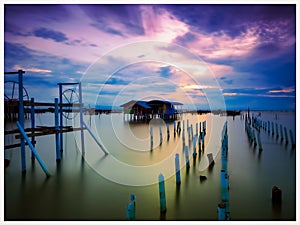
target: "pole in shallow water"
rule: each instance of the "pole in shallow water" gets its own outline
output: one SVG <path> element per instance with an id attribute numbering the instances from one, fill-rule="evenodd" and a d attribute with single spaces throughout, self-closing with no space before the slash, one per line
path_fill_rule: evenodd
<path id="1" fill-rule="evenodd" d="M 162 145 L 163 138 L 162 135 L 162 126 L 159 127 L 160 137 L 160 145 Z"/>
<path id="2" fill-rule="evenodd" d="M 160 211 L 161 213 L 165 213 L 167 209 L 166 206 L 166 199 L 165 190 L 164 177 L 161 173 L 158 178 L 159 178 L 159 188 L 160 204 Z"/>
<path id="3" fill-rule="evenodd" d="M 180 161 L 178 152 L 175 156 L 175 162 L 176 178 L 176 183 L 178 186 L 181 182 L 180 171 Z"/>
<path id="4" fill-rule="evenodd" d="M 128 204 L 126 208 L 126 216 L 127 220 L 135 220 L 135 195 L 133 194 L 131 194 L 131 203 Z"/>
<path id="5" fill-rule="evenodd" d="M 292 130 L 289 130 L 290 134 L 291 144 L 292 144 L 292 148 L 295 148 L 295 143 L 294 138 L 292 132 Z"/>
<path id="6" fill-rule="evenodd" d="M 186 169 L 188 170 L 190 168 L 189 155 L 189 151 L 188 146 L 185 146 L 184 148 L 185 152 L 186 162 Z"/>
<path id="7" fill-rule="evenodd" d="M 154 149 L 153 148 L 153 129 L 154 128 L 150 127 L 150 150 Z"/>
<path id="8" fill-rule="evenodd" d="M 61 161 L 60 143 L 60 136 L 57 132 L 55 135 L 56 145 L 56 161 L 59 162 Z M 59 129 L 59 113 L 58 102 L 58 98 L 55 98 L 55 130 L 58 131 Z"/>

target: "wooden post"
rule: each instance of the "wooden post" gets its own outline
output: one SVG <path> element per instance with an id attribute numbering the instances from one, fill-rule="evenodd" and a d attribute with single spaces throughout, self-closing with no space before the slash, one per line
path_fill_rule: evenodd
<path id="1" fill-rule="evenodd" d="M 218 203 L 218 220 L 221 221 L 225 221 L 226 219 L 226 207 L 225 202 L 222 201 L 219 205 Z"/>
<path id="2" fill-rule="evenodd" d="M 159 188 L 160 204 L 160 209 L 161 213 L 165 213 L 167 209 L 166 206 L 166 197 L 165 190 L 164 177 L 161 173 L 159 176 Z"/>
<path id="3" fill-rule="evenodd" d="M 188 146 L 186 146 L 184 147 L 185 151 L 186 165 L 186 166 L 187 171 L 190 167 L 189 156 L 189 151 Z"/>
<path id="4" fill-rule="evenodd" d="M 63 129 L 63 111 L 62 102 L 63 104 L 62 97 L 62 83 L 58 83 L 59 87 L 59 95 L 60 111 L 60 129 Z M 62 154 L 63 151 L 63 133 L 60 133 L 60 150 Z"/>
<path id="5" fill-rule="evenodd" d="M 196 136 L 198 136 L 198 123 L 196 123 Z"/>
<path id="6" fill-rule="evenodd" d="M 214 165 L 213 153 L 212 155 L 212 153 L 208 153 L 207 155 L 209 163 L 209 167 L 212 167 L 210 166 Z"/>
<path id="7" fill-rule="evenodd" d="M 187 130 L 189 127 L 189 119 L 187 119 Z"/>
<path id="8" fill-rule="evenodd" d="M 174 123 L 174 138 L 176 135 L 176 122 L 174 121 L 173 125 Z"/>
<path id="9" fill-rule="evenodd" d="M 228 182 L 228 176 L 226 171 L 225 170 L 221 170 L 220 177 L 221 181 L 222 195 L 222 200 L 224 201 L 228 201 L 228 187 L 229 189 Z"/>
<path id="10" fill-rule="evenodd" d="M 178 186 L 181 182 L 180 171 L 180 161 L 178 152 L 175 156 L 175 165 L 176 179 L 176 183 Z"/>
<path id="11" fill-rule="evenodd" d="M 281 189 L 276 186 L 273 186 L 272 189 L 272 203 L 275 204 L 281 204 L 282 198 L 282 193 Z"/>
<path id="12" fill-rule="evenodd" d="M 24 128 L 24 110 L 23 93 L 23 75 L 24 71 L 20 70 L 18 70 L 18 74 L 19 90 L 19 116 L 18 121 L 23 130 Z M 25 142 L 24 138 L 22 138 L 20 139 L 21 151 L 21 157 L 22 173 L 26 173 L 26 159 L 25 146 Z"/>
<path id="13" fill-rule="evenodd" d="M 31 111 L 31 128 L 34 129 L 35 127 L 35 113 L 34 102 L 34 98 L 31 98 L 31 104 L 32 102 Z M 35 147 L 35 138 L 36 137 L 32 136 L 31 141 L 33 146 Z M 35 157 L 32 151 L 31 158 L 33 160 L 35 160 Z M 34 133 L 33 129 L 32 131 L 32 135 Z"/>
<path id="14" fill-rule="evenodd" d="M 182 130 L 184 134 L 185 126 L 185 121 L 183 119 L 182 124 Z"/>
<path id="15" fill-rule="evenodd" d="M 23 137 L 23 141 L 25 139 L 32 152 L 33 152 L 36 158 L 43 170 L 47 176 L 48 178 L 50 175 L 50 174 L 47 169 L 45 165 L 40 157 L 31 143 L 31 142 L 24 130 L 24 129 L 19 122 L 20 121 L 17 121 L 17 125 Z"/>
<path id="16" fill-rule="evenodd" d="M 127 220 L 135 220 L 135 195 L 133 194 L 131 194 L 131 203 L 128 204 L 126 208 L 126 216 Z"/>
<path id="17" fill-rule="evenodd" d="M 270 133 L 270 121 L 268 121 L 268 133 Z"/>
<path id="18" fill-rule="evenodd" d="M 203 127 L 204 137 L 206 134 L 206 121 L 204 121 L 203 123 Z"/>
<path id="19" fill-rule="evenodd" d="M 56 161 L 59 162 L 60 162 L 61 159 L 60 146 L 59 134 L 57 133 L 55 134 L 56 148 Z M 58 110 L 59 112 L 58 105 L 58 98 L 55 98 L 55 130 L 58 131 L 59 129 L 59 114 Z"/>
<path id="20" fill-rule="evenodd" d="M 272 122 L 272 137 L 274 134 L 274 122 Z"/>

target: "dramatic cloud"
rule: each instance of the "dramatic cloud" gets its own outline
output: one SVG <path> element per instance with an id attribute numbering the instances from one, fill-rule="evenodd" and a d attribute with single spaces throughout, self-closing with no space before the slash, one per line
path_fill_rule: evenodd
<path id="1" fill-rule="evenodd" d="M 57 83 L 63 81 L 79 81 L 83 78 L 88 80 L 85 91 L 86 103 L 96 95 L 103 105 L 117 104 L 134 99 L 160 97 L 189 104 L 197 104 L 208 108 L 207 95 L 216 90 L 222 91 L 228 108 L 246 108 L 249 101 L 253 108 L 275 108 L 273 101 L 277 99 L 283 109 L 295 109 L 296 67 L 296 5 L 183 5 L 33 5 L 15 5 L 5 4 L 4 9 L 4 55 L 5 71 L 24 69 L 28 75 L 23 78 L 32 95 L 37 95 L 43 100 L 53 100 L 56 94 Z M 148 44 L 138 45 L 139 49 L 125 48 L 135 43 L 149 43 L 144 41 L 153 41 Z M 125 50 L 112 55 L 113 50 L 121 48 Z M 43 94 L 38 93 L 42 86 Z M 166 44 L 153 45 L 154 42 Z"/>

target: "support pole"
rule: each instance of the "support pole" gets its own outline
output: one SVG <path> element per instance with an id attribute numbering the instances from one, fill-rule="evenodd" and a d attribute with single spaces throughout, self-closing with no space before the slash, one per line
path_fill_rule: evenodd
<path id="1" fill-rule="evenodd" d="M 176 179 L 176 183 L 178 186 L 181 182 L 180 171 L 180 161 L 178 152 L 175 156 L 175 163 Z"/>
<path id="2" fill-rule="evenodd" d="M 61 161 L 60 143 L 60 136 L 57 132 L 55 135 L 56 147 L 56 161 L 59 162 Z M 59 113 L 58 102 L 58 98 L 55 98 L 55 130 L 58 131 L 59 129 Z"/>
<path id="3" fill-rule="evenodd" d="M 196 136 L 198 136 L 198 123 L 196 123 Z"/>
<path id="4" fill-rule="evenodd" d="M 272 137 L 274 134 L 274 122 L 272 122 Z"/>
<path id="5" fill-rule="evenodd" d="M 20 121 L 17 121 L 17 125 L 20 131 L 23 136 L 23 140 L 25 139 L 32 152 L 33 152 L 40 165 L 47 176 L 48 178 L 50 175 L 50 174 L 47 169 L 45 165 L 39 155 L 36 151 L 32 144 L 31 143 L 31 142 L 25 132 L 23 128 L 19 122 Z"/>
<path id="6" fill-rule="evenodd" d="M 63 104 L 62 99 L 62 84 L 60 83 L 58 83 L 59 87 L 59 98 L 60 108 L 59 106 L 60 110 L 59 114 L 60 118 L 60 129 L 64 128 L 63 127 L 63 111 L 62 102 Z M 62 154 L 63 151 L 63 133 L 60 133 L 60 150 Z"/>
<path id="7" fill-rule="evenodd" d="M 82 130 L 81 131 L 81 139 L 82 155 L 86 154 L 85 153 L 85 149 L 84 138 L 84 132 L 83 128 L 84 126 L 83 122 L 84 124 L 83 117 L 83 112 L 82 97 L 82 93 L 81 82 L 79 82 L 79 96 L 80 112 L 80 126 Z"/>
<path id="8" fill-rule="evenodd" d="M 153 129 L 154 128 L 150 127 L 150 150 L 154 149 L 153 148 Z"/>
<path id="9" fill-rule="evenodd" d="M 283 128 L 281 123 L 280 125 L 280 132 L 281 140 L 282 142 L 284 138 L 283 133 Z"/>
<path id="10" fill-rule="evenodd" d="M 32 102 L 31 111 L 31 128 L 34 129 L 35 127 L 35 115 L 34 102 L 34 98 L 31 98 L 31 104 Z M 35 148 L 35 137 L 33 136 L 32 135 L 31 142 Z M 34 160 L 35 160 L 35 157 L 33 153 L 31 155 L 31 159 Z M 33 131 L 32 132 L 33 134 Z"/>
<path id="11" fill-rule="evenodd" d="M 173 125 L 174 123 L 174 138 L 176 135 L 176 121 L 174 121 Z"/>
<path id="12" fill-rule="evenodd" d="M 23 93 L 23 73 L 25 73 L 24 71 L 20 70 L 18 70 L 18 74 L 19 90 L 19 123 L 22 128 L 24 127 L 24 110 Z M 24 138 L 21 138 L 20 142 L 21 148 L 21 157 L 22 173 L 26 173 L 26 161 L 25 146 L 25 142 Z"/>
<path id="13" fill-rule="evenodd" d="M 169 142 L 170 134 L 170 127 L 168 123 L 167 125 L 167 139 Z M 174 130 L 174 136 L 175 134 L 175 128 Z M 174 121 L 174 123 L 175 123 L 175 122 Z"/>
<path id="14" fill-rule="evenodd" d="M 197 154 L 196 150 L 197 136 L 198 135 L 194 135 L 193 140 L 193 158 L 195 158 Z"/>
<path id="15" fill-rule="evenodd" d="M 275 126 L 276 130 L 276 138 L 280 137 L 279 136 L 278 128 L 278 124 L 276 122 Z"/>
<path id="16" fill-rule="evenodd" d="M 164 177 L 161 173 L 159 176 L 159 188 L 160 204 L 160 209 L 161 213 L 165 213 L 167 209 L 166 206 L 166 199 L 165 190 Z"/>

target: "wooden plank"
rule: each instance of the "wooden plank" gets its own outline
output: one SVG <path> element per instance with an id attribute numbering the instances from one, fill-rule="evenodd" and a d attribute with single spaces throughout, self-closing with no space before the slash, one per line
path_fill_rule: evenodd
<path id="1" fill-rule="evenodd" d="M 8 150 L 14 148 L 20 147 L 22 145 L 19 143 L 15 144 L 13 144 L 4 146 L 4 150 Z M 36 141 L 30 143 L 35 144 L 36 144 Z M 26 145 L 28 145 L 27 141 L 25 144 Z"/>
<path id="2" fill-rule="evenodd" d="M 59 130 L 51 129 L 42 131 L 44 132 L 32 133 L 28 133 L 27 136 L 29 137 L 33 137 L 49 135 L 60 133 L 64 133 L 76 131 L 84 130 L 87 128 L 71 128 L 67 129 Z M 14 137 L 17 139 L 21 139 L 23 136 L 19 134 Z"/>

